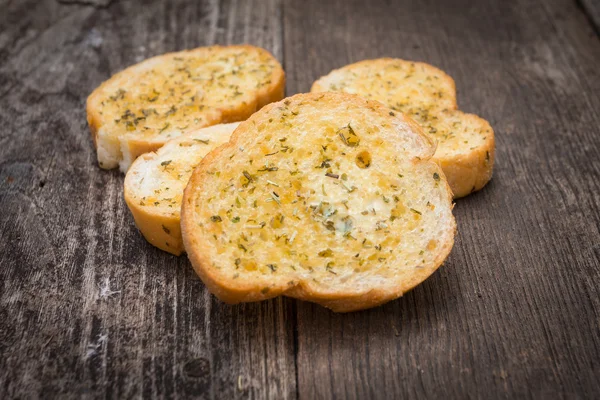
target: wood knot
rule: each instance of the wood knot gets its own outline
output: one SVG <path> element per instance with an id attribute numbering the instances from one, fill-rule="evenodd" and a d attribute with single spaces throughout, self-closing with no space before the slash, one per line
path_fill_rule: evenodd
<path id="1" fill-rule="evenodd" d="M 186 377 L 195 378 L 207 377 L 210 373 L 210 364 L 208 360 L 204 358 L 198 358 L 189 361 L 184 364 L 183 368 L 183 372 Z"/>

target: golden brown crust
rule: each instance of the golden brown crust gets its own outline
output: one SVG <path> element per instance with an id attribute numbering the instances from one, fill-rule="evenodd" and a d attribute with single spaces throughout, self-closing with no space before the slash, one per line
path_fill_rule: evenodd
<path id="1" fill-rule="evenodd" d="M 495 149 L 494 133 L 488 122 L 476 115 L 464 113 L 458 110 L 454 80 L 442 70 L 425 63 L 389 58 L 382 58 L 373 60 L 364 60 L 333 71 L 313 83 L 311 92 L 340 91 L 354 93 L 378 100 L 392 108 L 406 113 L 424 126 L 426 133 L 434 132 L 430 136 L 435 140 L 441 140 L 433 160 L 442 167 L 455 198 L 463 197 L 482 188 L 492 177 Z M 447 144 L 443 138 L 458 134 L 454 129 L 445 129 L 443 122 L 438 122 L 446 119 L 463 122 L 466 127 L 474 132 L 478 143 L 474 146 L 466 141 L 450 140 Z M 392 86 L 387 90 L 382 88 L 384 79 L 378 74 L 391 66 L 401 67 L 397 73 L 398 82 L 406 86 L 399 92 L 392 92 L 397 88 Z M 434 119 L 427 120 L 423 115 L 435 115 Z M 351 70 L 354 75 L 343 75 Z M 410 65 L 411 73 L 405 73 Z M 446 135 L 440 136 L 443 131 Z"/>
<path id="2" fill-rule="evenodd" d="M 217 52 L 221 50 L 242 50 L 268 56 L 275 66 L 268 80 L 260 87 L 256 89 L 251 98 L 246 101 L 231 105 L 224 103 L 219 107 L 212 107 L 210 112 L 198 112 L 202 117 L 202 122 L 188 128 L 180 128 L 180 134 L 200 128 L 222 123 L 241 121 L 247 118 L 254 112 L 270 102 L 279 100 L 284 97 L 285 81 L 285 75 L 281 66 L 267 50 L 249 45 L 237 45 L 233 46 L 219 46 L 205 47 L 160 55 L 146 60 L 119 72 L 103 83 L 89 95 L 86 104 L 87 120 L 94 143 L 98 150 L 99 144 L 99 133 L 107 121 L 114 121 L 119 119 L 122 115 L 103 115 L 102 110 L 104 102 L 114 94 L 113 83 L 126 79 L 131 80 L 148 65 L 154 65 L 164 63 L 169 63 L 178 56 L 200 54 L 209 51 Z M 147 152 L 156 150 L 164 145 L 170 138 L 147 134 L 150 130 L 141 136 L 119 134 L 125 138 L 119 148 L 129 153 L 121 157 L 132 161 L 138 156 Z M 114 162 L 101 162 L 99 153 L 99 163 L 102 168 L 115 168 Z M 244 92 L 243 96 L 249 94 Z"/>
<path id="3" fill-rule="evenodd" d="M 423 281 L 440 266 L 452 249 L 456 227 L 453 217 L 449 223 L 447 230 L 451 238 L 441 244 L 431 264 L 414 270 L 408 279 L 398 282 L 394 286 L 380 287 L 375 285 L 366 290 L 348 288 L 342 289 L 322 286 L 302 279 L 290 282 L 274 279 L 267 291 L 259 281 L 249 279 L 233 280 L 225 276 L 223 272 L 213 266 L 214 261 L 209 254 L 219 249 L 198 230 L 197 208 L 204 205 L 197 202 L 197 194 L 205 192 L 211 185 L 215 185 L 214 178 L 208 174 L 212 167 L 222 164 L 224 155 L 233 149 L 239 149 L 244 138 L 251 133 L 250 126 L 261 124 L 263 116 L 268 115 L 271 110 L 286 104 L 292 106 L 323 97 L 323 107 L 327 107 L 327 103 L 345 102 L 351 107 L 363 107 L 367 106 L 380 115 L 389 115 L 389 109 L 377 102 L 364 100 L 357 96 L 338 93 L 295 95 L 281 102 L 270 104 L 241 124 L 228 143 L 214 150 L 205 157 L 193 173 L 184 192 L 181 216 L 182 235 L 187 253 L 194 269 L 212 293 L 225 302 L 233 304 L 243 302 L 263 300 L 283 295 L 320 304 L 337 312 L 348 312 L 373 307 L 397 298 Z M 441 184 L 444 200 L 450 207 L 452 195 L 439 167 L 426 161 L 432 156 L 434 149 L 430 140 L 411 119 L 398 114 L 394 118 L 407 124 L 418 139 L 419 146 L 423 146 L 423 152 L 415 159 L 420 163 L 427 163 Z"/>
<path id="4" fill-rule="evenodd" d="M 434 157 L 433 160 L 441 166 L 452 190 L 455 199 L 466 196 L 483 188 L 492 179 L 493 168 L 495 157 L 495 140 L 493 131 L 488 122 L 477 116 L 456 111 L 461 114 L 461 118 L 468 120 L 475 120 L 477 124 L 483 127 L 491 132 L 476 149 L 472 149 L 469 153 L 443 157 Z"/>
<path id="5" fill-rule="evenodd" d="M 175 255 L 181 255 L 184 251 L 181 235 L 180 220 L 178 216 L 173 216 L 165 215 L 150 208 L 144 207 L 140 205 L 135 196 L 131 193 L 132 189 L 131 185 L 126 183 L 124 186 L 124 196 L 126 203 L 134 218 L 136 225 L 147 241 L 153 245 L 163 250 Z M 142 161 L 144 157 L 152 156 L 147 154 L 140 157 L 136 162 Z"/>
<path id="6" fill-rule="evenodd" d="M 93 107 L 96 102 L 96 95 L 93 94 L 97 93 L 95 91 L 86 99 L 86 108 L 87 122 L 90 129 L 91 136 L 93 140 L 94 146 L 97 147 L 97 132 L 100 125 L 100 116 L 98 111 Z"/>

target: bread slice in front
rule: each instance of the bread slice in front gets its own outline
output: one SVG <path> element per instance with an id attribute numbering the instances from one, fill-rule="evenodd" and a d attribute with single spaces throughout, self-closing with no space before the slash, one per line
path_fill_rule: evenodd
<path id="1" fill-rule="evenodd" d="M 215 148 L 227 142 L 239 122 L 225 124 L 220 124 L 187 133 L 168 142 L 156 152 L 147 153 L 137 158 L 127 172 L 124 183 L 124 197 L 138 227 L 148 242 L 161 249 L 179 256 L 184 250 L 181 236 L 180 219 L 181 201 L 184 189 L 194 169 L 200 162 L 205 155 Z"/>
<path id="2" fill-rule="evenodd" d="M 87 99 L 87 118 L 96 147 L 99 166 L 106 169 L 119 167 L 124 173 L 139 155 L 160 148 L 169 140 L 188 132 L 212 125 L 243 120 L 266 104 L 283 98 L 285 82 L 283 69 L 277 60 L 266 50 L 249 45 L 204 47 L 153 57 L 116 74 L 95 90 Z"/>
<path id="3" fill-rule="evenodd" d="M 193 266 L 212 293 L 228 303 L 255 301 L 283 295 L 318 303 L 340 312 L 369 308 L 396 298 L 424 280 L 438 268 L 452 249 L 455 228 L 450 191 L 440 167 L 430 160 L 436 147 L 413 121 L 375 101 L 340 93 L 315 93 L 297 95 L 267 106 L 239 125 L 229 142 L 208 154 L 193 173 L 184 192 L 181 222 L 184 245 Z"/>
<path id="4" fill-rule="evenodd" d="M 464 113 L 457 109 L 455 85 L 453 79 L 442 71 L 428 64 L 388 58 L 367 60 L 348 65 L 334 71 L 314 82 L 311 92 L 335 91 L 358 94 L 367 98 L 377 100 L 394 110 L 402 112 L 420 124 L 426 134 L 438 144 L 433 160 L 441 166 L 451 187 L 455 198 L 463 197 L 482 188 L 492 177 L 495 149 L 494 133 L 488 122 L 476 115 Z"/>

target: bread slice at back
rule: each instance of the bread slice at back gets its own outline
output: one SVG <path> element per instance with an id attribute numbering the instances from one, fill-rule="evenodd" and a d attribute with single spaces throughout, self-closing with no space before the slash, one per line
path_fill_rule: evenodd
<path id="1" fill-rule="evenodd" d="M 366 60 L 337 69 L 313 83 L 311 92 L 336 91 L 357 94 L 370 99 L 378 100 L 390 108 L 406 114 L 420 124 L 426 134 L 438 144 L 433 160 L 441 166 L 451 187 L 455 198 L 463 197 L 482 188 L 492 177 L 495 149 L 494 132 L 487 121 L 475 115 L 463 113 L 457 109 L 455 84 L 452 78 L 440 70 L 428 64 L 388 58 Z"/>
<path id="2" fill-rule="evenodd" d="M 343 93 L 298 94 L 267 106 L 252 116 L 235 130 L 229 142 L 208 154 L 193 173 L 184 192 L 181 222 L 184 245 L 194 268 L 213 294 L 228 303 L 255 301 L 284 295 L 318 303 L 340 312 L 373 307 L 398 297 L 425 279 L 436 270 L 450 252 L 455 232 L 451 193 L 440 167 L 430 160 L 436 147 L 415 122 L 375 101 Z"/>
<path id="3" fill-rule="evenodd" d="M 138 227 L 148 242 L 161 249 L 179 256 L 184 250 L 180 227 L 180 217 L 181 203 L 184 189 L 194 169 L 200 162 L 205 155 L 215 148 L 227 142 L 239 122 L 225 124 L 220 124 L 190 132 L 171 140 L 155 152 L 147 153 L 137 158 L 127 172 L 124 183 L 124 197 Z"/>
<path id="4" fill-rule="evenodd" d="M 216 124 L 243 120 L 266 104 L 283 98 L 285 82 L 283 69 L 277 60 L 266 50 L 249 45 L 204 47 L 153 57 L 116 74 L 95 90 L 87 99 L 87 118 L 96 147 L 99 166 L 106 169 L 119 168 L 125 173 L 136 157 L 144 153 L 158 149 L 169 140 L 185 133 Z"/>

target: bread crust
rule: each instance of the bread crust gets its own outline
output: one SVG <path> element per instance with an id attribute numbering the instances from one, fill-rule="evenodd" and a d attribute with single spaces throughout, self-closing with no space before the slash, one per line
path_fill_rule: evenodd
<path id="1" fill-rule="evenodd" d="M 103 116 L 101 111 L 103 102 L 110 97 L 114 90 L 113 83 L 123 81 L 132 80 L 149 66 L 164 63 L 170 63 L 175 57 L 201 54 L 209 51 L 236 50 L 254 52 L 271 57 L 276 66 L 273 70 L 268 83 L 255 90 L 253 101 L 236 104 L 233 108 L 228 105 L 202 114 L 205 119 L 203 125 L 193 127 L 196 129 L 222 123 L 235 122 L 243 120 L 268 103 L 282 99 L 285 91 L 285 75 L 281 66 L 267 50 L 249 45 L 234 45 L 230 46 L 218 46 L 204 47 L 165 54 L 153 57 L 125 69 L 117 73 L 94 90 L 87 99 L 86 106 L 87 120 L 95 147 L 98 149 L 99 135 L 106 121 L 111 121 L 121 117 L 116 115 Z M 158 137 L 132 137 L 123 133 L 119 139 L 121 152 L 127 152 L 128 158 L 132 161 L 142 154 L 156 150 L 164 145 L 169 139 Z M 99 158 L 100 167 L 107 169 L 116 168 L 115 163 L 102 162 Z M 182 134 L 190 130 L 181 129 Z"/>
<path id="2" fill-rule="evenodd" d="M 480 125 L 486 127 L 492 134 L 487 136 L 483 143 L 475 149 L 466 154 L 461 154 L 450 157 L 438 157 L 434 156 L 432 160 L 440 165 L 447 179 L 453 193 L 455 199 L 463 197 L 480 190 L 492 179 L 495 156 L 495 140 L 492 128 L 487 121 L 473 114 L 467 114 L 457 110 L 456 112 L 461 114 L 463 119 L 470 119 L 477 120 Z"/>
<path id="3" fill-rule="evenodd" d="M 213 262 L 210 257 L 213 244 L 205 238 L 197 228 L 198 223 L 196 209 L 197 205 L 195 194 L 207 189 L 212 183 L 206 172 L 213 166 L 222 163 L 223 154 L 230 149 L 237 149 L 250 124 L 259 124 L 261 116 L 269 113 L 273 108 L 282 106 L 284 100 L 267 106 L 244 122 L 240 126 L 233 134 L 228 143 L 214 150 L 205 157 L 194 171 L 184 192 L 181 215 L 181 230 L 185 248 L 194 269 L 211 292 L 224 302 L 231 304 L 254 301 L 264 300 L 282 295 L 320 304 L 337 312 L 349 312 L 374 307 L 400 297 L 430 276 L 443 262 L 453 247 L 456 226 L 453 216 L 446 231 L 451 238 L 440 245 L 437 255 L 431 264 L 415 269 L 409 279 L 397 282 L 394 286 L 382 287 L 373 287 L 367 290 L 326 288 L 308 281 L 299 280 L 292 285 L 274 283 L 266 293 L 260 283 L 252 280 L 234 280 L 227 278 L 216 268 L 212 268 Z M 286 104 L 300 103 L 314 99 L 320 96 L 325 97 L 325 102 L 345 102 L 353 106 L 363 107 L 367 105 L 377 112 L 388 114 L 390 109 L 375 101 L 366 101 L 358 96 L 340 93 L 313 93 L 296 95 L 285 99 Z M 434 154 L 435 146 L 414 121 L 398 113 L 396 117 L 407 123 L 418 137 L 425 149 L 416 159 L 424 163 Z M 443 177 L 441 180 L 443 197 L 451 209 L 452 192 Z M 434 171 L 444 177 L 439 167 L 431 163 Z"/>
<path id="4" fill-rule="evenodd" d="M 459 198 L 481 189 L 491 180 L 495 156 L 495 145 L 494 132 L 487 121 L 473 114 L 466 114 L 459 110 L 456 98 L 456 89 L 454 80 L 443 71 L 426 63 L 409 61 L 391 58 L 382 58 L 372 60 L 365 60 L 336 69 L 314 82 L 311 88 L 311 92 L 337 91 L 353 90 L 352 92 L 365 96 L 372 96 L 372 92 L 363 92 L 342 87 L 333 89 L 327 84 L 329 79 L 336 74 L 368 68 L 374 71 L 379 71 L 394 63 L 410 64 L 422 69 L 435 77 L 440 88 L 440 92 L 445 94 L 442 99 L 428 99 L 433 103 L 439 102 L 438 111 L 444 111 L 439 114 L 457 118 L 478 127 L 486 135 L 478 146 L 472 149 L 469 144 L 465 144 L 460 154 L 442 154 L 438 152 L 432 159 L 442 167 L 455 198 Z M 388 106 L 394 108 L 393 104 L 388 104 L 384 99 L 373 97 Z M 445 143 L 440 143 L 437 149 L 443 149 Z M 430 136 L 436 141 L 435 134 Z M 411 77 L 405 79 L 415 79 Z M 415 99 L 414 95 L 411 100 Z"/>
<path id="5" fill-rule="evenodd" d="M 168 216 L 146 207 L 141 206 L 132 193 L 132 185 L 126 181 L 124 185 L 124 198 L 128 207 L 132 214 L 136 225 L 146 240 L 157 248 L 178 256 L 185 252 L 181 238 L 180 218 L 177 216 Z M 154 153 L 149 153 L 141 156 L 134 162 L 142 162 L 148 160 Z"/>

